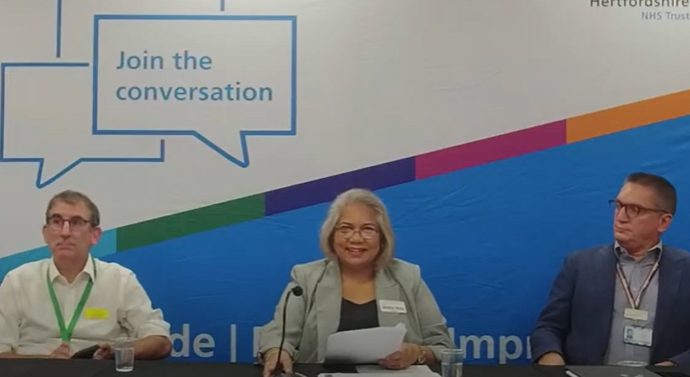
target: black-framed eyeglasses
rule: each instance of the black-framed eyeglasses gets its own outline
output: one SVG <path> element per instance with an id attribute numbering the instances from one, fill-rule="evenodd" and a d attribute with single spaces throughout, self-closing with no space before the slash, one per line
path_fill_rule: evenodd
<path id="1" fill-rule="evenodd" d="M 46 221 L 48 228 L 54 231 L 60 231 L 63 227 L 65 222 L 69 222 L 69 229 L 75 231 L 81 231 L 87 228 L 91 223 L 90 221 L 78 216 L 67 219 L 57 215 L 49 217 Z"/>
<path id="2" fill-rule="evenodd" d="M 664 214 L 669 213 L 669 212 L 663 209 L 645 207 L 639 205 L 622 203 L 622 202 L 616 199 L 609 200 L 609 204 L 614 210 L 619 211 L 623 210 L 625 214 L 630 217 L 635 217 L 644 213 L 649 212 L 656 212 Z"/>
<path id="3" fill-rule="evenodd" d="M 373 239 L 379 234 L 379 230 L 375 227 L 371 226 L 365 226 L 360 229 L 356 229 L 352 226 L 348 225 L 343 225 L 336 227 L 336 232 L 345 238 L 353 237 L 355 233 L 359 233 L 360 237 L 364 239 Z"/>

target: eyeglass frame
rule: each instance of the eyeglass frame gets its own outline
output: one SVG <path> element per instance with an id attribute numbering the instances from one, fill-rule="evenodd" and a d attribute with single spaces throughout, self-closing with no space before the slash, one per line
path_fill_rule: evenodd
<path id="1" fill-rule="evenodd" d="M 57 232 L 63 230 L 65 222 L 68 222 L 70 231 L 76 231 L 78 232 L 87 229 L 88 225 L 94 226 L 93 222 L 84 218 L 80 216 L 75 216 L 68 219 L 64 218 L 59 215 L 52 215 L 46 219 L 46 227 L 50 230 Z M 75 225 L 75 221 L 80 221 L 79 225 Z M 51 222 L 56 221 L 55 224 Z M 59 221 L 59 223 L 56 222 Z"/>
<path id="2" fill-rule="evenodd" d="M 626 215 L 632 218 L 636 218 L 636 217 L 648 212 L 657 212 L 663 214 L 672 214 L 668 211 L 663 209 L 655 208 L 651 208 L 634 204 L 626 204 L 617 199 L 609 199 L 609 205 L 613 207 L 617 211 L 621 209 L 624 209 Z M 634 215 L 628 212 L 630 208 L 634 209 Z"/>
<path id="3" fill-rule="evenodd" d="M 358 229 L 350 225 L 346 224 L 342 224 L 335 227 L 334 231 L 340 235 L 347 239 L 352 238 L 357 232 L 362 239 L 369 240 L 373 239 L 381 233 L 378 228 L 372 227 L 366 228 L 367 225 L 363 228 Z M 369 231 L 374 232 L 369 236 L 365 235 L 364 231 Z M 348 234 L 344 234 L 342 230 L 349 230 Z"/>

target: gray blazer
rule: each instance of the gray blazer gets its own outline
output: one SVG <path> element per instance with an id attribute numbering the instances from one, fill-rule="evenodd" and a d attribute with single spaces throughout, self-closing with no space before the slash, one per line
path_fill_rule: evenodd
<path id="1" fill-rule="evenodd" d="M 288 302 L 285 345 L 284 349 L 296 363 L 320 363 L 324 362 L 327 338 L 339 328 L 342 293 L 340 271 L 338 263 L 326 259 L 294 266 L 291 272 L 291 281 L 285 289 L 275 310 L 274 318 L 260 330 L 259 351 L 261 355 L 270 348 L 279 347 L 282 329 L 282 314 L 286 293 L 298 284 L 304 290 L 301 297 L 291 296 Z M 380 326 L 393 326 L 403 322 L 408 330 L 403 342 L 413 343 L 430 347 L 439 361 L 441 349 L 454 348 L 454 343 L 450 336 L 445 320 L 432 294 L 422 279 L 419 266 L 394 258 L 388 266 L 377 273 L 375 281 L 376 300 L 396 300 L 405 302 L 406 313 L 381 312 L 379 305 L 378 316 Z"/>

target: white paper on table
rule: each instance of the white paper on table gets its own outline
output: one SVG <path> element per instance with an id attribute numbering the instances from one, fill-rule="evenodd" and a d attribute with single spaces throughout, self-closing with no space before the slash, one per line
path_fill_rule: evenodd
<path id="1" fill-rule="evenodd" d="M 404 324 L 400 323 L 393 327 L 381 327 L 340 332 L 332 334 L 328 337 L 325 359 L 325 363 L 366 364 L 371 363 L 376 364 L 380 360 L 399 350 L 407 331 Z"/>
<path id="2" fill-rule="evenodd" d="M 402 370 L 389 370 L 376 366 L 365 366 L 361 367 L 357 366 L 358 373 L 322 373 L 317 376 L 320 377 L 439 377 L 439 374 L 435 373 L 426 366 L 411 366 Z"/>
<path id="3" fill-rule="evenodd" d="M 359 376 L 366 375 L 375 375 L 372 377 L 385 377 L 386 375 L 395 376 L 405 376 L 436 377 L 440 375 L 434 372 L 426 365 L 412 365 L 404 369 L 398 370 L 391 370 L 375 365 L 360 365 L 356 367 Z"/>

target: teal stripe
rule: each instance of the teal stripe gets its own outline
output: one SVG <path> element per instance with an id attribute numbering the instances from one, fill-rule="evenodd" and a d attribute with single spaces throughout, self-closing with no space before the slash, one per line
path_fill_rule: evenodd
<path id="1" fill-rule="evenodd" d="M 26 263 L 31 262 L 50 257 L 50 252 L 46 246 L 41 247 L 0 258 L 0 280 L 10 271 Z M 101 258 L 116 252 L 116 229 L 103 232 L 99 243 L 92 248 L 91 253 L 94 257 Z"/>
<path id="2" fill-rule="evenodd" d="M 103 232 L 99 243 L 92 248 L 91 253 L 94 257 L 98 258 L 102 258 L 109 255 L 116 253 L 117 233 L 117 229 L 114 229 Z"/>

